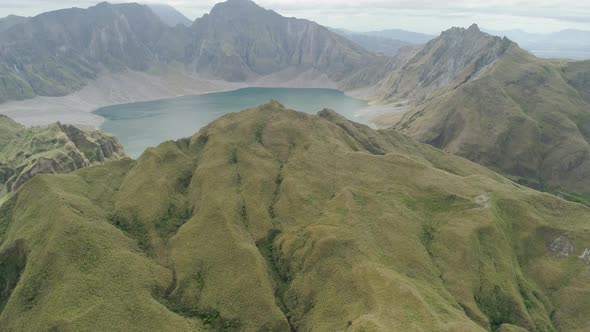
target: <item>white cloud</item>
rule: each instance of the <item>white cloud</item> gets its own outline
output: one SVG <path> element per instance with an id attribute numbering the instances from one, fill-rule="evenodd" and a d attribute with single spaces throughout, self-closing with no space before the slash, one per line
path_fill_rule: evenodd
<path id="1" fill-rule="evenodd" d="M 325 25 L 356 30 L 373 30 L 391 28 L 400 28 L 433 33 L 443 30 L 451 26 L 466 26 L 474 22 L 486 28 L 497 30 L 521 29 L 533 32 L 552 31 L 569 28 L 590 30 L 590 1 L 580 0 L 459 0 L 450 1 L 430 0 L 258 0 L 257 3 L 264 7 L 274 10 L 284 15 L 311 19 Z M 0 15 L 5 16 L 9 14 L 34 15 L 43 11 L 67 7 L 87 7 L 94 4 L 97 0 L 0 0 Z M 147 1 L 167 3 L 176 7 L 193 20 L 207 12 L 218 1 L 212 0 L 147 0 Z"/>

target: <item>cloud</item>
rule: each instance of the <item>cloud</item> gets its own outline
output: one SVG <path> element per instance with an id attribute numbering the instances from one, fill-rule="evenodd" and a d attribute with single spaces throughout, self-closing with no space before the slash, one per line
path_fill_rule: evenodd
<path id="1" fill-rule="evenodd" d="M 590 2 L 582 0 L 458 0 L 451 1 L 430 0 L 257 0 L 258 4 L 266 8 L 272 9 L 284 15 L 311 19 L 323 24 L 357 30 L 371 30 L 389 28 L 403 28 L 432 33 L 454 26 L 464 26 L 476 22 L 483 26 L 496 30 L 522 29 L 534 32 L 552 31 L 569 28 L 590 30 Z M 0 13 L 3 17 L 9 14 L 34 15 L 42 11 L 68 7 L 87 7 L 95 4 L 97 0 L 0 0 Z M 208 12 L 217 1 L 213 0 L 143 0 L 153 2 L 166 3 L 176 7 L 192 19 L 199 17 Z"/>

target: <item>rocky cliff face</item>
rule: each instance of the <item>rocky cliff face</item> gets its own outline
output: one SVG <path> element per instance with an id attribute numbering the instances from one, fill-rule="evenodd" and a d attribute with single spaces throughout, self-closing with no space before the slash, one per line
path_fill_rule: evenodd
<path id="1" fill-rule="evenodd" d="M 178 53 L 174 47 L 174 38 L 182 38 L 182 30 L 175 34 L 146 6 L 135 4 L 125 4 L 111 5 L 106 2 L 87 9 L 66 9 L 45 13 L 22 21 L 0 32 L 0 72 L 4 78 L 0 86 L 0 101 L 30 98 L 35 95 L 52 96 L 65 95 L 80 88 L 89 80 L 95 79 L 102 70 L 120 71 L 126 69 L 145 71 L 155 62 L 167 62 Z"/>
<path id="2" fill-rule="evenodd" d="M 115 137 L 97 130 L 85 130 L 69 125 L 63 125 L 59 123 L 45 127 L 24 128 L 20 126 L 11 139 L 4 141 L 0 146 L 0 184 L 7 192 L 16 191 L 25 183 L 38 174 L 51 174 L 68 173 L 78 169 L 122 158 L 125 154 L 122 146 Z M 3 117 L 0 122 L 5 123 L 10 122 L 7 118 Z"/>
<path id="3" fill-rule="evenodd" d="M 0 74 L 4 78 L 0 82 L 0 101 L 27 99 L 36 96 L 63 96 L 79 89 L 105 71 L 118 72 L 127 70 L 146 71 L 156 66 L 179 65 L 184 72 L 198 73 L 210 78 L 232 81 L 244 81 L 266 75 L 285 73 L 286 80 L 311 72 L 318 78 L 338 82 L 380 58 L 314 22 L 284 17 L 272 11 L 266 10 L 248 0 L 229 0 L 214 7 L 209 14 L 199 19 L 190 27 L 181 24 L 173 27 L 166 25 L 149 7 L 136 4 L 114 4 L 102 3 L 87 9 L 67 9 L 42 14 L 16 23 L 0 31 Z"/>
<path id="4" fill-rule="evenodd" d="M 404 62 L 403 66 L 393 71 L 380 83 L 374 98 L 389 101 L 404 101 L 408 100 L 414 103 L 420 102 L 427 97 L 436 89 L 443 86 L 463 83 L 475 78 L 488 66 L 497 60 L 509 49 L 518 45 L 505 38 L 496 37 L 481 32 L 475 24 L 467 29 L 459 28 L 453 28 L 444 32 L 437 38 L 430 41 L 411 58 Z"/>
<path id="5" fill-rule="evenodd" d="M 229 0 L 215 6 L 209 14 L 197 20 L 192 27 L 193 40 L 190 57 L 193 70 L 231 81 L 241 81 L 258 76 L 270 74 L 291 68 L 295 68 L 300 72 L 314 69 L 335 81 L 339 81 L 373 61 L 375 56 L 322 26 L 310 21 L 292 18 L 285 18 L 273 11 L 263 9 L 250 0 Z"/>

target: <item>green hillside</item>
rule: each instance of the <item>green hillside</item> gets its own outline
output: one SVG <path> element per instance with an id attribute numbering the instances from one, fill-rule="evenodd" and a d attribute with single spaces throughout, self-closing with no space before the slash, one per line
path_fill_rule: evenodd
<path id="1" fill-rule="evenodd" d="M 590 105 L 588 95 L 590 87 L 590 62 L 570 62 L 539 59 L 514 46 L 476 78 L 463 83 L 456 82 L 439 89 L 427 100 L 405 115 L 396 128 L 417 139 L 497 170 L 529 186 L 566 195 L 573 193 L 590 195 Z"/>
<path id="2" fill-rule="evenodd" d="M 478 165 L 414 141 L 392 130 L 376 131 L 348 121 L 326 109 L 317 116 L 291 111 L 274 102 L 257 108 L 222 117 L 192 137 L 147 150 L 137 161 L 126 159 L 66 174 L 36 176 L 3 205 L 0 214 L 0 273 L 4 287 L 0 294 L 0 325 L 9 330 L 103 331 L 288 330 L 339 331 L 484 331 L 489 330 L 582 331 L 590 328 L 588 257 L 581 254 L 590 246 L 590 208 L 522 187 Z"/>
<path id="3" fill-rule="evenodd" d="M 555 193 L 572 200 L 590 203 L 590 62 L 577 62 L 539 59 L 521 49 L 511 41 L 483 33 L 474 25 L 468 29 L 454 28 L 444 32 L 410 57 L 393 68 L 379 85 L 373 98 L 407 107 L 410 111 L 403 116 L 382 115 L 377 121 L 383 125 L 389 122 L 398 130 L 420 141 L 464 157 L 500 172 L 522 184 L 538 189 Z"/>
<path id="4" fill-rule="evenodd" d="M 18 124 L 6 116 L 0 115 L 0 199 L 9 192 L 15 191 L 37 174 L 52 173 L 67 173 L 77 169 L 101 163 L 106 161 L 119 159 L 125 156 L 122 146 L 115 137 L 97 130 L 82 129 L 74 126 L 57 123 L 47 126 L 26 128 Z"/>

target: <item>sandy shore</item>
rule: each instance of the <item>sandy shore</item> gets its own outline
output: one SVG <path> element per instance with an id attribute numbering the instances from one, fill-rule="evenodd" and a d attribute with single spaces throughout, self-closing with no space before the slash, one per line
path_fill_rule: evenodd
<path id="1" fill-rule="evenodd" d="M 242 88 L 247 84 L 204 79 L 171 70 L 156 75 L 140 72 L 129 71 L 121 73 L 103 75 L 98 79 L 91 82 L 81 90 L 64 97 L 37 97 L 29 100 L 8 102 L 0 105 L 0 113 L 8 116 L 20 123 L 28 126 L 49 124 L 57 121 L 74 124 L 99 126 L 104 119 L 92 112 L 101 107 L 113 105 L 175 97 L 180 96 L 232 90 Z"/>
<path id="2" fill-rule="evenodd" d="M 0 114 L 5 114 L 20 123 L 28 126 L 41 125 L 58 122 L 99 127 L 105 119 L 93 113 L 98 108 L 114 105 L 208 93 L 229 91 L 249 87 L 321 88 L 328 88 L 337 89 L 338 85 L 323 74 L 313 71 L 296 74 L 296 69 L 288 69 L 278 73 L 245 82 L 231 82 L 207 79 L 170 67 L 168 68 L 159 68 L 150 73 L 129 71 L 115 74 L 107 74 L 90 83 L 81 90 L 70 95 L 62 97 L 37 97 L 33 99 L 21 101 L 16 101 L 0 104 Z M 373 123 L 375 127 L 382 127 L 379 122 L 372 121 L 388 113 L 399 113 L 400 109 L 388 104 L 383 106 L 370 106 L 358 111 L 354 120 L 365 123 Z M 347 92 L 346 94 L 355 98 L 364 99 L 368 96 L 371 88 Z"/>

